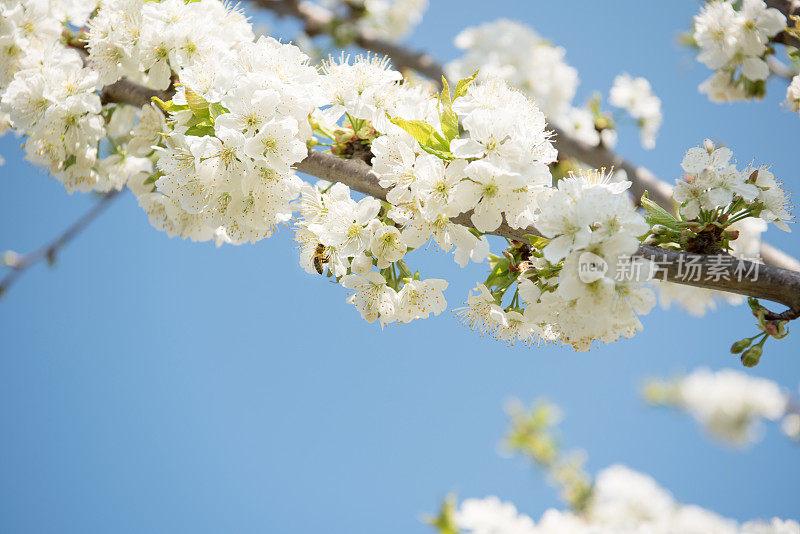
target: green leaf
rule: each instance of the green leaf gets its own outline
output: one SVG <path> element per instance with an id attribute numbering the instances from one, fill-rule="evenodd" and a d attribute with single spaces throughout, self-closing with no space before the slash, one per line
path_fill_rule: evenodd
<path id="1" fill-rule="evenodd" d="M 418 141 L 423 148 L 429 148 L 444 152 L 449 152 L 449 142 L 432 126 L 424 121 L 416 120 L 409 121 L 401 118 L 392 118 L 391 121 L 402 128 L 411 135 L 414 139 Z"/>
<path id="2" fill-rule="evenodd" d="M 207 101 L 195 91 L 188 87 L 184 86 L 186 100 L 188 105 L 191 110 L 196 112 L 201 110 L 208 109 L 210 103 Z"/>
<path id="3" fill-rule="evenodd" d="M 160 171 L 157 172 L 152 174 L 142 183 L 145 185 L 154 184 L 160 177 L 164 176 L 164 173 Z"/>
<path id="4" fill-rule="evenodd" d="M 431 154 L 436 156 L 441 159 L 447 161 L 452 161 L 454 158 L 452 154 L 449 150 L 446 151 L 432 148 L 422 145 L 421 144 L 422 149 Z"/>
<path id="5" fill-rule="evenodd" d="M 456 498 L 452 495 L 448 495 L 443 503 L 438 516 L 429 521 L 431 525 L 438 530 L 439 534 L 459 534 L 459 530 L 455 520 Z"/>
<path id="6" fill-rule="evenodd" d="M 535 248 L 540 250 L 544 248 L 550 241 L 549 239 L 531 234 L 525 234 L 524 236 L 529 242 L 531 246 Z"/>
<path id="7" fill-rule="evenodd" d="M 184 105 L 179 105 L 175 104 L 172 100 L 165 102 L 161 100 L 157 97 L 152 97 L 151 100 L 157 105 L 165 112 L 171 113 L 188 109 L 188 106 Z"/>
<path id="8" fill-rule="evenodd" d="M 476 70 L 471 77 L 463 79 L 457 82 L 453 99 L 454 100 L 462 96 L 466 95 L 467 90 L 477 77 L 479 73 L 479 70 Z"/>
<path id="9" fill-rule="evenodd" d="M 206 123 L 202 123 L 191 127 L 186 130 L 186 135 L 201 137 L 208 136 L 215 136 L 215 131 L 214 127 Z"/>
<path id="10" fill-rule="evenodd" d="M 210 119 L 215 120 L 219 116 L 226 113 L 229 113 L 229 110 L 222 105 L 218 103 L 211 103 L 209 106 Z"/>
<path id="11" fill-rule="evenodd" d="M 646 212 L 646 219 L 652 224 L 659 224 L 671 228 L 676 228 L 680 226 L 679 221 L 673 215 L 656 203 L 649 199 L 646 190 L 641 199 L 641 204 Z"/>
<path id="12" fill-rule="evenodd" d="M 448 142 L 459 137 L 459 128 L 458 115 L 453 111 L 449 85 L 445 77 L 442 77 L 443 89 L 439 96 L 440 114 L 440 119 L 443 133 Z"/>

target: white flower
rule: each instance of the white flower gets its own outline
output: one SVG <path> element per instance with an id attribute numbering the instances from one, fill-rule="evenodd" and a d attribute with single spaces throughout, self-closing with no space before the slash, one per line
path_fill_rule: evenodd
<path id="1" fill-rule="evenodd" d="M 600 134 L 596 129 L 593 115 L 590 110 L 583 108 L 571 108 L 563 114 L 555 118 L 555 123 L 563 129 L 567 134 L 576 139 L 591 146 L 597 146 L 600 142 Z"/>
<path id="2" fill-rule="evenodd" d="M 715 372 L 702 367 L 679 381 L 680 405 L 692 414 L 712 435 L 732 444 L 742 446 L 752 443 L 759 438 L 760 420 L 765 419 L 776 421 L 782 416 L 786 408 L 787 397 L 778 385 L 768 380 L 750 376 L 742 372 L 730 369 L 725 369 Z"/>
<path id="3" fill-rule="evenodd" d="M 726 64 L 733 56 L 737 50 L 740 24 L 739 17 L 729 1 L 715 1 L 706 3 L 694 20 L 694 38 L 701 50 L 698 60 L 706 64 L 709 68 L 716 69 Z"/>
<path id="4" fill-rule="evenodd" d="M 772 222 L 780 229 L 788 232 L 790 229 L 786 223 L 793 219 L 788 209 L 788 195 L 783 190 L 780 184 L 773 174 L 765 168 L 761 167 L 757 169 L 758 174 L 755 184 L 759 189 L 758 200 L 764 207 L 764 211 L 761 212 L 760 217 L 767 222 Z"/>
<path id="5" fill-rule="evenodd" d="M 455 310 L 456 314 L 460 317 L 463 324 L 482 333 L 489 331 L 495 328 L 497 324 L 493 316 L 502 311 L 494 297 L 484 284 L 478 284 L 474 289 L 478 293 L 473 295 L 471 290 L 467 300 L 467 306 Z"/>
<path id="6" fill-rule="evenodd" d="M 135 156 L 143 157 L 148 155 L 153 152 L 153 147 L 158 145 L 167 130 L 164 114 L 153 104 L 142 106 L 141 116 L 137 125 L 133 128 L 132 137 L 128 145 L 128 151 Z"/>
<path id="7" fill-rule="evenodd" d="M 402 259 L 406 252 L 407 248 L 406 244 L 402 241 L 400 231 L 394 226 L 383 225 L 374 232 L 372 239 L 371 250 L 372 254 L 377 260 L 377 268 L 382 269 L 387 268 L 390 264 Z"/>
<path id="8" fill-rule="evenodd" d="M 462 502 L 455 516 L 456 525 L 467 534 L 535 534 L 536 530 L 533 520 L 524 514 L 520 514 L 512 503 L 502 502 L 497 497 L 491 496 L 484 499 L 468 499 Z"/>
<path id="9" fill-rule="evenodd" d="M 288 172 L 292 165 L 304 159 L 308 154 L 305 143 L 298 138 L 299 129 L 296 121 L 292 117 L 281 120 L 271 120 L 259 126 L 258 133 L 245 142 L 244 149 L 245 154 L 257 161 L 266 161 L 269 167 L 280 172 Z"/>
<path id="10" fill-rule="evenodd" d="M 655 146 L 655 136 L 659 129 L 662 121 L 661 100 L 653 94 L 651 86 L 646 78 L 633 78 L 625 72 L 615 78 L 609 97 L 609 101 L 612 105 L 625 109 L 638 123 L 641 129 L 641 140 L 644 147 L 650 149 Z"/>
<path id="11" fill-rule="evenodd" d="M 613 465 L 603 470 L 597 475 L 587 513 L 593 522 L 619 527 L 635 527 L 640 524 L 657 523 L 669 517 L 674 511 L 677 505 L 670 494 L 658 485 L 654 479 L 621 465 Z"/>
<path id="12" fill-rule="evenodd" d="M 380 209 L 380 201 L 368 196 L 357 203 L 349 199 L 334 203 L 330 210 L 328 222 L 322 224 L 316 223 L 309 225 L 309 229 L 317 234 L 323 244 L 337 248 L 342 255 L 349 256 L 354 256 L 368 248 L 372 240 L 373 229 L 370 223 L 374 220 Z"/>
<path id="13" fill-rule="evenodd" d="M 768 42 L 769 38 L 784 30 L 786 26 L 786 18 L 778 9 L 768 8 L 763 0 L 743 0 L 740 10 L 740 14 L 743 18 L 741 36 L 739 45 L 744 52 L 749 55 L 760 56 Z"/>
<path id="14" fill-rule="evenodd" d="M 447 288 L 448 284 L 445 280 L 435 279 L 411 280 L 405 283 L 399 294 L 398 321 L 406 323 L 415 319 L 426 318 L 432 313 L 438 316 L 446 307 L 446 302 L 442 292 Z"/>
<path id="15" fill-rule="evenodd" d="M 341 284 L 346 288 L 354 290 L 354 294 L 348 299 L 356 308 L 364 319 L 370 323 L 379 320 L 382 326 L 389 324 L 396 321 L 399 301 L 396 291 L 392 288 L 386 285 L 386 281 L 379 273 L 372 271 L 364 275 L 353 274 L 344 276 L 341 280 Z"/>
<path id="16" fill-rule="evenodd" d="M 390 41 L 397 41 L 409 33 L 411 29 L 421 21 L 424 13 L 428 6 L 428 0 L 364 0 L 365 15 L 358 18 L 358 25 L 362 31 Z"/>
<path id="17" fill-rule="evenodd" d="M 466 168 L 466 173 L 470 180 L 464 189 L 466 204 L 475 206 L 471 219 L 476 228 L 482 232 L 489 232 L 498 228 L 502 222 L 502 212 L 510 199 L 513 190 L 525 186 L 524 178 L 517 172 L 507 171 L 486 160 L 481 160 L 470 163 Z"/>
<path id="18" fill-rule="evenodd" d="M 511 85 L 525 92 L 545 112 L 552 118 L 556 118 L 570 107 L 579 81 L 577 71 L 564 61 L 565 52 L 563 48 L 554 46 L 526 26 L 515 21 L 500 19 L 463 30 L 455 39 L 456 47 L 466 51 L 465 56 L 448 64 L 445 68 L 450 79 L 466 78 L 478 70 L 482 79 L 500 78 L 505 80 Z"/>

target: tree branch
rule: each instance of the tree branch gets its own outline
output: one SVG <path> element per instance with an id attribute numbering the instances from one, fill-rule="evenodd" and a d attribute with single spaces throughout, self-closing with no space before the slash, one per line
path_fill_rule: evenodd
<path id="1" fill-rule="evenodd" d="M 698 255 L 646 246 L 640 247 L 639 254 L 657 261 L 665 259 L 671 262 L 662 272 L 666 280 L 699 287 L 743 294 L 772 301 L 788 306 L 792 314 L 800 314 L 800 274 L 791 271 L 800 271 L 800 262 L 767 244 L 761 244 L 761 256 L 769 266 L 760 266 L 760 277 L 757 281 L 737 282 L 736 267 L 750 269 L 753 264 L 736 260 L 718 280 L 687 281 L 679 272 L 680 266 L 690 262 L 697 262 L 705 266 L 710 260 L 709 256 Z M 613 167 L 624 170 L 632 183 L 631 192 L 637 200 L 646 190 L 653 201 L 664 206 L 673 206 L 672 186 L 660 180 L 647 169 L 635 165 L 604 147 L 594 147 L 579 141 L 553 127 L 559 153 L 579 160 L 593 167 Z M 310 151 L 307 158 L 295 166 L 298 171 L 333 182 L 340 182 L 359 192 L 385 200 L 386 191 L 379 186 L 377 177 L 366 163 L 358 160 L 347 160 L 317 151 Z M 413 69 L 439 82 L 444 70 L 429 55 L 409 50 L 400 46 L 365 35 L 356 37 L 356 42 L 364 48 L 389 56 L 397 69 Z M 281 16 L 291 16 L 300 19 L 308 35 L 316 35 L 328 31 L 334 14 L 317 4 L 295 0 L 255 0 L 256 4 Z M 103 90 L 106 101 L 142 105 L 157 93 L 125 79 Z M 505 222 L 494 234 L 514 240 L 524 241 L 524 234 L 539 235 L 535 228 L 520 230 L 510 228 Z M 471 227 L 470 213 L 459 215 L 453 222 Z M 791 0 L 791 4 L 800 4 L 800 0 Z"/>
<path id="2" fill-rule="evenodd" d="M 102 104 L 115 103 L 126 104 L 141 107 L 150 103 L 155 96 L 163 101 L 170 100 L 175 93 L 175 88 L 171 85 L 169 89 L 165 91 L 159 91 L 131 81 L 124 77 L 116 82 L 103 88 L 100 95 Z"/>
<path id="3" fill-rule="evenodd" d="M 58 252 L 73 239 L 102 213 L 122 191 L 112 190 L 101 197 L 92 208 L 68 228 L 52 242 L 18 258 L 9 266 L 10 270 L 0 282 L 0 296 L 2 296 L 24 271 L 43 260 L 53 262 Z"/>
<path id="4" fill-rule="evenodd" d="M 763 299 L 785 305 L 790 309 L 782 315 L 774 314 L 772 318 L 789 319 L 800 317 L 800 273 L 778 267 L 758 264 L 723 255 L 724 265 L 719 262 L 720 255 L 702 255 L 664 249 L 648 245 L 640 245 L 637 255 L 652 260 L 658 267 L 657 277 L 664 280 L 691 286 L 735 293 Z M 379 185 L 377 176 L 369 165 L 360 160 L 348 160 L 318 151 L 310 150 L 307 158 L 295 166 L 296 170 L 331 182 L 340 182 L 361 193 L 384 200 L 388 191 Z M 513 229 L 504 222 L 501 227 L 490 233 L 513 240 L 525 242 L 525 234 L 541 235 L 535 228 Z M 469 213 L 464 213 L 452 221 L 467 226 L 472 226 Z M 697 279 L 687 273 L 690 267 L 696 269 Z M 718 273 L 713 277 L 703 277 L 699 274 L 713 272 Z M 741 273 L 750 273 L 745 277 Z"/>
<path id="5" fill-rule="evenodd" d="M 666 208 L 673 207 L 672 186 L 668 183 L 660 180 L 648 169 L 635 165 L 617 154 L 602 146 L 591 146 L 576 139 L 554 125 L 550 124 L 548 128 L 555 133 L 555 145 L 561 155 L 581 161 L 592 167 L 599 168 L 604 167 L 624 170 L 632 184 L 631 193 L 637 203 L 646 190 L 650 199 Z M 427 54 L 409 49 L 399 45 L 365 36 L 358 36 L 355 42 L 364 48 L 385 55 L 391 58 L 396 69 L 403 70 L 408 69 L 415 70 L 429 77 L 439 85 L 444 72 L 443 68 Z M 332 13 L 319 5 L 307 1 L 291 0 L 253 0 L 256 5 L 270 10 L 281 16 L 293 16 L 301 21 L 309 34 L 317 34 L 329 26 L 334 17 Z M 762 243 L 760 254 L 765 263 L 792 270 L 800 271 L 800 262 L 766 243 Z M 780 4 L 781 11 L 800 14 L 800 0 L 772 0 L 773 8 Z"/>

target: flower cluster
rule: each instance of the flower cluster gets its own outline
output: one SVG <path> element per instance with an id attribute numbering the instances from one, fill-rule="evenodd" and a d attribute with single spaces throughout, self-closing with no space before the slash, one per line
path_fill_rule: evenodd
<path id="1" fill-rule="evenodd" d="M 706 94 L 714 102 L 733 101 L 763 96 L 769 68 L 765 58 L 773 52 L 769 47 L 769 39 L 785 29 L 786 19 L 780 11 L 774 8 L 768 8 L 763 0 L 744 0 L 740 3 L 729 0 L 714 0 L 707 3 L 695 17 L 693 38 L 700 50 L 697 59 L 715 72 L 700 85 L 700 91 Z"/>
<path id="2" fill-rule="evenodd" d="M 365 33 L 389 40 L 396 41 L 406 36 L 422 19 L 424 13 L 428 7 L 428 0 L 364 0 L 364 8 L 367 13 L 358 20 L 360 30 Z"/>
<path id="3" fill-rule="evenodd" d="M 122 187 L 122 183 L 113 183 L 97 172 L 99 143 L 106 135 L 104 118 L 100 115 L 101 105 L 98 94 L 98 78 L 95 72 L 84 67 L 78 52 L 55 46 L 42 51 L 37 62 L 28 53 L 29 67 L 23 62 L 2 95 L 2 107 L 16 130 L 28 134 L 25 144 L 26 158 L 36 164 L 44 166 L 53 176 L 62 181 L 69 191 L 107 190 Z"/>
<path id="4" fill-rule="evenodd" d="M 673 195 L 680 207 L 678 217 L 659 209 L 651 210 L 652 205 L 646 201 L 649 221 L 654 225 L 647 242 L 670 246 L 677 245 L 690 252 L 701 253 L 727 252 L 739 258 L 759 262 L 760 236 L 767 228 L 769 222 L 786 231 L 792 218 L 788 208 L 788 199 L 778 180 L 765 166 L 737 168 L 731 150 L 725 147 L 717 147 L 709 140 L 705 140 L 702 146 L 692 148 L 686 153 L 682 165 L 685 175 L 678 180 Z M 733 294 L 697 288 L 689 288 L 668 282 L 657 282 L 661 303 L 665 308 L 675 302 L 697 317 L 716 307 L 716 301 L 724 300 L 732 304 L 744 303 L 744 298 Z"/>
<path id="5" fill-rule="evenodd" d="M 305 185 L 302 192 L 302 218 L 298 225 L 296 239 L 300 245 L 300 264 L 309 273 L 323 274 L 325 268 L 353 293 L 349 300 L 369 323 L 379 320 L 382 326 L 398 321 L 403 323 L 441 313 L 447 307 L 443 292 L 449 283 L 438 279 L 421 280 L 410 272 L 403 259 L 409 248 L 379 201 L 369 196 L 356 202 L 351 198 L 349 187 L 339 184 L 322 183 L 315 187 Z"/>
<path id="6" fill-rule="evenodd" d="M 101 173 L 98 165 L 100 140 L 106 136 L 105 121 L 101 114 L 101 102 L 96 92 L 99 87 L 98 74 L 84 66 L 79 51 L 64 47 L 60 42 L 63 27 L 68 23 L 82 25 L 93 6 L 87 1 L 84 9 L 72 2 L 50 2 L 42 0 L 26 0 L 11 4 L 5 3 L 0 6 L 0 42 L 3 46 L 0 61 L 0 111 L 7 122 L 20 134 L 27 134 L 25 149 L 27 159 L 48 169 L 53 176 L 62 181 L 70 192 L 95 190 L 104 191 L 122 186 Z"/>
<path id="7" fill-rule="evenodd" d="M 732 445 L 745 446 L 758 441 L 761 437 L 763 420 L 776 421 L 786 414 L 789 397 L 774 381 L 751 376 L 741 371 L 726 369 L 714 372 L 706 368 L 701 368 L 675 381 L 653 381 L 644 388 L 644 395 L 648 401 L 655 404 L 671 406 L 688 412 L 714 437 Z"/>
<path id="8" fill-rule="evenodd" d="M 526 314 L 533 323 L 545 324 L 558 333 L 561 340 L 579 350 L 585 350 L 597 339 L 607 343 L 616 340 L 621 336 L 630 337 L 643 327 L 636 315 L 648 314 L 655 302 L 652 291 L 643 285 L 651 274 L 648 266 L 634 262 L 630 257 L 637 252 L 640 237 L 649 230 L 649 226 L 624 193 L 631 183 L 612 181 L 601 173 L 596 172 L 563 179 L 546 200 L 541 202 L 541 213 L 536 222 L 536 227 L 550 241 L 543 249 L 543 259 L 551 265 L 562 261 L 556 284 L 550 279 L 545 269 L 543 276 L 534 276 L 531 283 L 524 286 L 523 298 L 527 303 Z M 585 317 L 593 317 L 593 321 L 586 321 Z"/>
<path id="9" fill-rule="evenodd" d="M 448 64 L 445 68 L 451 77 L 463 77 L 479 69 L 482 76 L 500 78 L 529 95 L 548 116 L 549 120 L 572 138 L 592 146 L 614 147 L 618 138 L 615 125 L 610 115 L 601 111 L 599 94 L 589 100 L 585 106 L 574 106 L 573 101 L 579 81 L 577 71 L 564 61 L 565 52 L 563 48 L 554 46 L 526 26 L 514 21 L 501 19 L 465 29 L 456 37 L 455 45 L 466 51 L 464 56 Z M 659 99 L 653 95 L 649 82 L 643 78 L 634 79 L 626 74 L 616 78 L 611 95 L 611 103 L 628 111 L 641 127 L 642 144 L 651 149 L 662 120 Z"/>
<path id="10" fill-rule="evenodd" d="M 553 509 L 547 509 L 537 522 L 518 511 L 512 503 L 504 502 L 494 496 L 483 499 L 465 499 L 453 516 L 453 521 L 463 534 L 615 534 L 621 532 L 640 534 L 656 532 L 715 532 L 727 534 L 800 534 L 800 524 L 793 520 L 749 521 L 741 524 L 698 506 L 682 504 L 650 477 L 620 465 L 612 465 L 598 474 L 588 507 L 583 513 Z"/>
<path id="11" fill-rule="evenodd" d="M 534 221 L 535 196 L 552 183 L 548 165 L 555 160 L 555 152 L 546 132 L 543 114 L 529 100 L 500 81 L 491 80 L 475 85 L 472 78 L 461 81 L 452 95 L 448 86 L 438 98 L 409 83 L 399 83 L 401 76 L 381 61 L 358 57 L 353 64 L 344 59 L 326 64 L 322 82 L 330 106 L 315 115 L 316 132 L 333 140 L 335 153 L 371 162 L 380 185 L 387 190 L 385 207 L 373 200 L 362 218 L 333 216 L 334 211 L 319 207 L 338 200 L 355 206 L 339 186 L 333 186 L 329 193 L 306 191 L 303 201 L 303 219 L 298 237 L 306 251 L 323 246 L 333 273 L 343 284 L 356 291 L 353 300 L 368 321 L 380 317 L 383 324 L 395 320 L 393 291 L 400 297 L 399 320 L 427 315 L 426 308 L 440 313 L 442 282 L 414 280 L 401 260 L 406 251 L 421 247 L 432 238 L 443 251 L 454 249 L 456 262 L 482 261 L 488 253 L 488 241 L 479 233 L 496 230 L 505 219 L 513 228 L 525 228 Z M 412 294 L 421 303 L 407 312 L 403 297 Z M 452 221 L 466 214 L 478 233 Z M 345 233 L 359 242 L 355 247 L 340 239 Z M 378 310 L 376 299 L 384 304 L 377 316 L 369 310 Z M 384 273 L 364 273 L 374 265 Z M 394 263 L 401 270 L 400 276 L 394 274 Z M 459 136 L 462 123 L 465 136 Z"/>
<path id="12" fill-rule="evenodd" d="M 485 76 L 503 79 L 513 86 L 525 92 L 551 119 L 569 112 L 579 81 L 577 70 L 564 61 L 566 51 L 561 47 L 553 46 L 527 26 L 508 19 L 501 19 L 463 30 L 455 39 L 456 46 L 467 52 L 464 56 L 448 64 L 446 68 L 449 77 L 456 79 L 465 77 L 478 70 Z"/>
<path id="13" fill-rule="evenodd" d="M 198 62 L 213 64 L 205 67 L 206 72 L 213 72 L 212 67 L 221 67 L 233 59 L 242 46 L 253 41 L 254 36 L 250 25 L 241 11 L 217 0 L 201 0 L 190 2 L 182 0 L 166 0 L 158 2 L 139 0 L 102 0 L 97 15 L 90 20 L 88 36 L 89 61 L 99 74 L 101 83 L 110 84 L 122 77 L 145 81 L 150 86 L 163 90 L 170 86 L 173 75 L 181 76 L 183 70 Z"/>
<path id="14" fill-rule="evenodd" d="M 595 340 L 614 341 L 621 336 L 630 337 L 643 327 L 636 314 L 648 314 L 655 301 L 652 291 L 644 285 L 652 274 L 650 266 L 630 259 L 638 250 L 639 237 L 647 233 L 649 226 L 624 193 L 630 185 L 628 181 L 616 182 L 604 173 L 595 171 L 561 179 L 556 188 L 547 191 L 539 197 L 535 226 L 544 237 L 531 247 L 525 245 L 517 248 L 522 256 L 498 268 L 487 282 L 498 289 L 491 291 L 486 285 L 478 285 L 478 294 L 469 296 L 467 307 L 458 311 L 466 324 L 482 332 L 488 332 L 506 341 L 540 339 L 551 341 L 559 340 L 578 350 L 587 350 Z M 515 280 L 518 286 L 512 304 L 504 310 L 501 305 L 502 296 Z M 503 276 L 503 271 L 515 271 L 519 275 Z"/>
<path id="15" fill-rule="evenodd" d="M 282 44 L 270 38 L 262 37 L 256 42 L 240 46 L 237 60 L 224 69 L 214 70 L 219 77 L 211 87 L 202 84 L 205 65 L 184 77 L 176 95 L 166 109 L 170 112 L 169 131 L 165 135 L 164 147 L 158 150 L 155 191 L 139 194 L 140 202 L 152 219 L 169 232 L 197 240 L 209 239 L 213 236 L 232 243 L 254 242 L 269 236 L 276 225 L 288 221 L 292 214 L 291 202 L 299 196 L 301 183 L 291 166 L 307 157 L 306 141 L 313 135 L 307 119 L 321 98 L 317 70 L 307 64 L 307 57 L 292 45 Z"/>
<path id="16" fill-rule="evenodd" d="M 356 33 L 370 37 L 395 42 L 408 35 L 421 20 L 428 7 L 428 0 L 319 0 L 321 4 L 330 10 L 335 21 L 332 28 L 333 34 L 343 44 L 350 42 Z"/>
<path id="17" fill-rule="evenodd" d="M 627 74 L 621 74 L 615 78 L 609 96 L 609 104 L 624 109 L 636 120 L 640 130 L 640 136 L 642 145 L 649 150 L 655 147 L 655 139 L 662 122 L 661 102 L 659 98 L 653 94 L 651 85 L 647 79 L 640 77 L 634 78 Z"/>
<path id="18" fill-rule="evenodd" d="M 675 183 L 674 198 L 680 205 L 680 213 L 687 220 L 701 220 L 713 214 L 721 214 L 727 216 L 722 222 L 729 225 L 749 217 L 759 217 L 766 222 L 771 222 L 784 231 L 790 231 L 786 223 L 792 219 L 787 207 L 788 199 L 778 180 L 766 167 L 747 167 L 741 170 L 737 169 L 731 150 L 725 147 L 717 147 L 707 139 L 702 146 L 689 149 L 681 163 L 686 175 Z"/>

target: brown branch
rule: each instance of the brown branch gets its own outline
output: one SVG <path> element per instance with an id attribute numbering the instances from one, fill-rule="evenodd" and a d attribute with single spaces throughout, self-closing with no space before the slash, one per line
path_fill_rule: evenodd
<path id="1" fill-rule="evenodd" d="M 171 85 L 166 91 L 159 91 L 131 81 L 124 77 L 116 82 L 103 88 L 100 95 L 102 104 L 115 103 L 126 104 L 141 107 L 150 103 L 153 97 L 166 101 L 171 99 L 175 92 L 174 86 Z"/>
<path id="2" fill-rule="evenodd" d="M 758 264 L 722 255 L 727 262 L 721 265 L 718 255 L 702 255 L 664 249 L 648 245 L 641 245 L 637 254 L 654 262 L 659 270 L 657 276 L 664 280 L 686 285 L 740 294 L 763 299 L 785 305 L 790 309 L 782 314 L 773 314 L 775 318 L 787 320 L 800 316 L 800 273 L 778 267 Z M 296 170 L 331 182 L 340 182 L 361 193 L 384 200 L 388 191 L 379 185 L 377 176 L 369 165 L 360 160 L 349 160 L 312 150 L 306 159 L 295 165 Z M 524 242 L 526 234 L 540 235 L 535 228 L 513 229 L 505 223 L 490 234 Z M 687 273 L 690 265 L 697 266 L 701 273 L 708 273 L 712 267 L 720 276 L 691 278 Z M 469 218 L 470 214 L 466 212 L 452 221 L 467 226 L 473 226 Z M 749 272 L 748 276 L 741 275 Z"/>
<path id="3" fill-rule="evenodd" d="M 112 190 L 101 197 L 91 209 L 69 227 L 53 241 L 35 250 L 16 259 L 13 264 L 8 266 L 11 269 L 0 282 L 0 296 L 4 294 L 11 285 L 30 267 L 44 260 L 52 263 L 59 251 L 71 241 L 103 212 L 120 193 L 120 191 Z"/>

